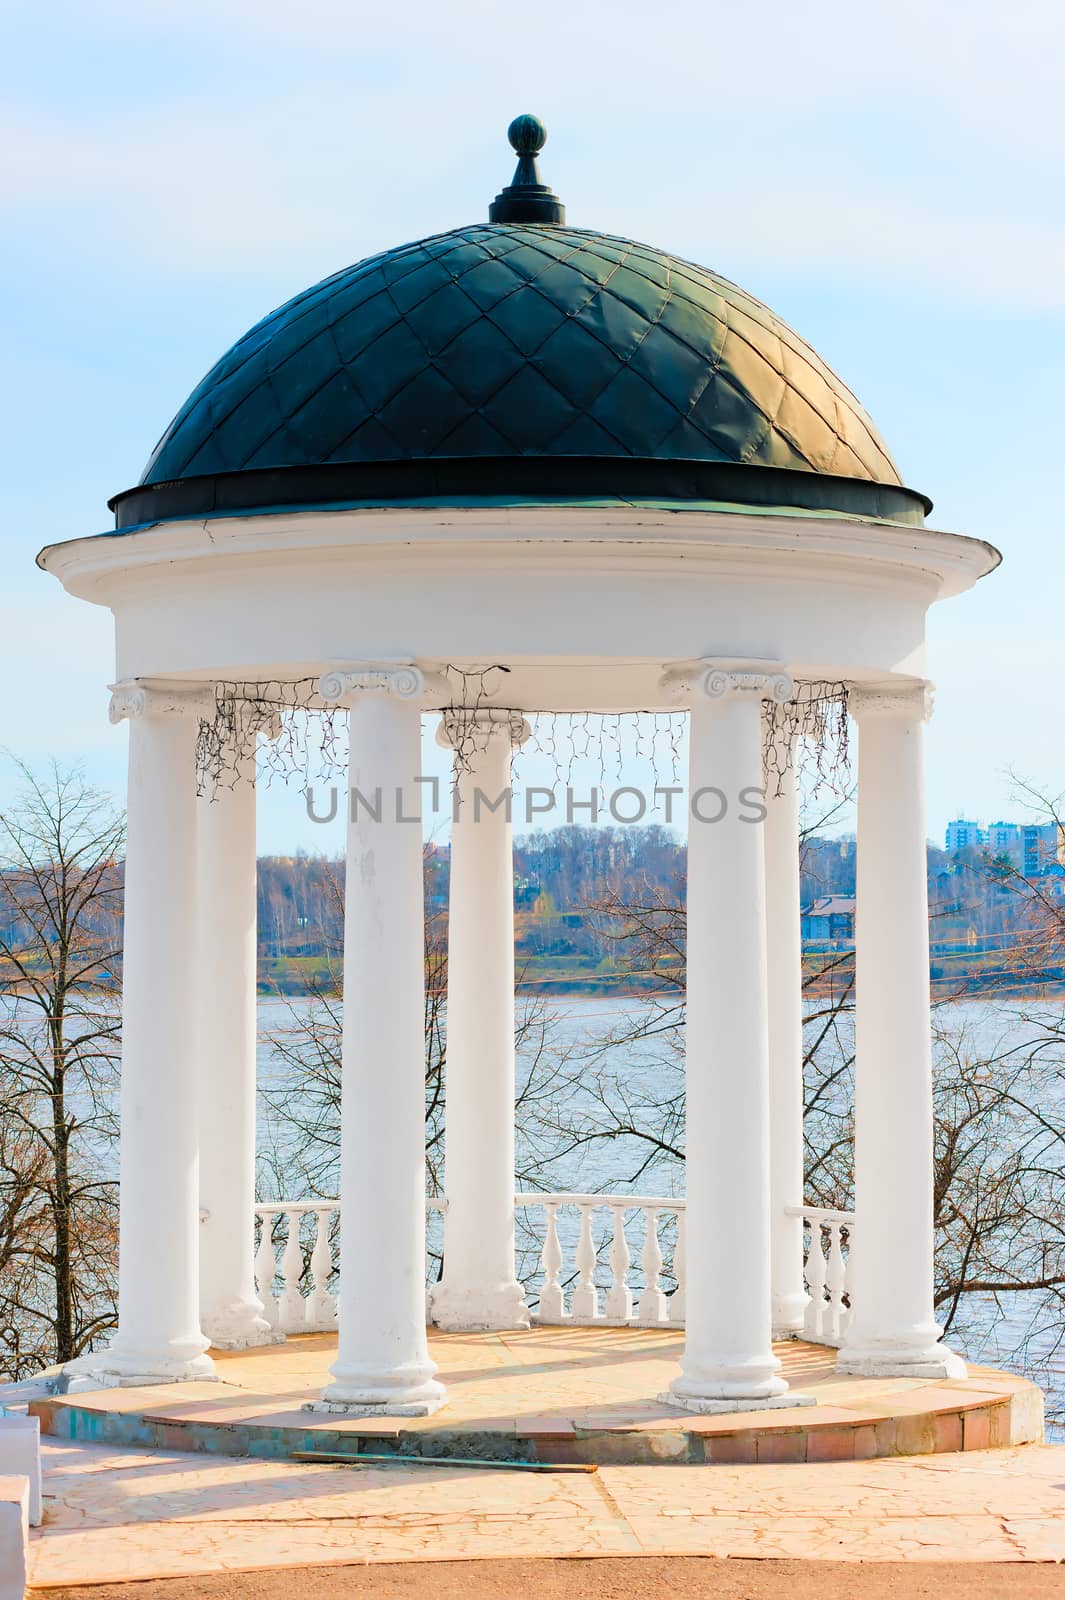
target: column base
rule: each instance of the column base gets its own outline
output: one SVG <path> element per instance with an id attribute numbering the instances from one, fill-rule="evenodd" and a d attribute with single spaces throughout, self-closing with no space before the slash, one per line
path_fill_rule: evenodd
<path id="1" fill-rule="evenodd" d="M 80 1357 L 63 1365 L 63 1378 L 94 1381 L 99 1388 L 152 1386 L 188 1382 L 216 1381 L 217 1375 L 213 1361 L 205 1352 L 183 1357 L 132 1349 L 126 1350 L 117 1345 L 108 1349 Z M 79 1389 L 85 1386 L 79 1381 Z"/>
<path id="2" fill-rule="evenodd" d="M 867 1377 L 908 1377 L 916 1379 L 939 1379 L 964 1380 L 967 1376 L 967 1366 L 964 1360 L 944 1345 L 938 1344 L 929 1348 L 919 1349 L 904 1346 L 876 1345 L 853 1346 L 840 1349 L 836 1364 L 836 1373 Z"/>
<path id="3" fill-rule="evenodd" d="M 432 1375 L 436 1368 L 432 1362 L 418 1362 L 392 1368 L 369 1369 L 345 1366 L 339 1362 L 330 1370 L 334 1379 L 318 1400 L 304 1403 L 302 1410 L 331 1414 L 364 1415 L 426 1416 L 433 1414 L 447 1402 L 446 1389 Z"/>
<path id="4" fill-rule="evenodd" d="M 317 1401 L 303 1403 L 301 1410 L 309 1413 L 346 1416 L 351 1418 L 385 1416 L 408 1417 L 423 1417 L 432 1415 L 447 1404 L 446 1392 L 441 1385 L 435 1385 L 440 1391 L 439 1397 L 407 1402 L 397 1401 L 374 1403 L 357 1400 L 335 1400 L 323 1398 Z M 326 1390 L 326 1396 L 332 1391 Z"/>
<path id="5" fill-rule="evenodd" d="M 857 1324 L 851 1327 L 837 1357 L 836 1370 L 841 1373 L 872 1377 L 904 1377 L 958 1380 L 967 1377 L 967 1367 L 963 1360 L 941 1342 L 942 1328 L 936 1322 L 881 1325 L 880 1333 L 866 1332 L 872 1318 L 862 1319 L 859 1309 Z"/>
<path id="6" fill-rule="evenodd" d="M 202 1331 L 211 1348 L 227 1351 L 284 1343 L 285 1336 L 282 1332 L 272 1329 L 262 1314 L 261 1304 L 238 1300 L 227 1307 L 201 1316 Z"/>
<path id="7" fill-rule="evenodd" d="M 433 1323 L 444 1331 L 501 1331 L 528 1328 L 532 1323 L 522 1287 L 516 1280 L 502 1288 L 482 1289 L 449 1284 L 445 1278 L 433 1287 L 431 1298 L 431 1315 Z"/>
<path id="8" fill-rule="evenodd" d="M 666 1401 L 686 1409 L 702 1410 L 709 1403 L 724 1403 L 724 1409 L 742 1410 L 769 1404 L 791 1404 L 789 1384 L 780 1374 L 781 1363 L 770 1351 L 745 1358 L 738 1356 L 715 1361 L 712 1354 L 701 1359 L 687 1346 L 681 1361 L 681 1373 L 671 1382 Z"/>
<path id="9" fill-rule="evenodd" d="M 210 1333 L 206 1331 L 210 1349 L 226 1352 L 240 1351 L 245 1349 L 284 1344 L 286 1340 L 286 1333 L 267 1327 L 263 1330 L 243 1336 L 228 1337 L 224 1335 Z"/>
<path id="10" fill-rule="evenodd" d="M 678 1394 L 670 1390 L 658 1396 L 659 1402 L 695 1414 L 710 1415 L 810 1406 L 817 1404 L 815 1397 L 789 1390 L 775 1395 L 752 1398 L 737 1397 L 717 1398 Z"/>

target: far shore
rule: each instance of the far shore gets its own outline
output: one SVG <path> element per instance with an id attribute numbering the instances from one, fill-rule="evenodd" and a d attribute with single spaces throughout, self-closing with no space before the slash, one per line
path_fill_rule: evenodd
<path id="1" fill-rule="evenodd" d="M 680 991 L 672 988 L 641 985 L 620 976 L 616 979 L 561 976 L 518 980 L 514 990 L 519 995 L 549 998 L 588 999 L 614 998 L 645 1001 L 658 998 L 679 998 Z M 1060 981 L 1019 985 L 1006 981 L 982 982 L 975 977 L 970 979 L 932 980 L 930 991 L 933 1003 L 956 999 L 960 1001 L 997 1000 L 1020 1003 L 1037 1001 L 1052 1004 L 1065 1004 L 1065 984 Z M 313 983 L 259 980 L 258 997 L 290 1000 L 313 998 L 317 991 Z M 833 992 L 830 985 L 816 981 L 803 987 L 808 999 L 823 999 Z M 843 985 L 836 984 L 836 996 L 842 995 Z M 321 992 L 335 992 L 324 988 Z"/>

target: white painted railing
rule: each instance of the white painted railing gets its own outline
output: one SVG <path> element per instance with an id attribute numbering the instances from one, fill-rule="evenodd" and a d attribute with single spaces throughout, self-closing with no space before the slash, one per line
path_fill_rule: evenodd
<path id="1" fill-rule="evenodd" d="M 853 1241 L 855 1213 L 803 1206 L 789 1209 L 789 1214 L 801 1216 L 805 1226 L 805 1278 L 809 1297 L 804 1318 L 804 1336 L 811 1342 L 836 1347 L 843 1343 L 851 1315 L 850 1274 L 850 1246 Z"/>
<path id="2" fill-rule="evenodd" d="M 264 1308 L 264 1316 L 272 1328 L 283 1333 L 328 1331 L 336 1327 L 337 1319 L 334 1279 L 336 1274 L 336 1235 L 339 1218 L 339 1199 L 323 1199 L 315 1201 L 297 1202 L 282 1201 L 256 1205 L 253 1212 L 258 1222 L 258 1241 L 254 1262 L 258 1293 Z M 426 1200 L 427 1213 L 442 1213 L 447 1206 L 443 1198 Z"/>
<path id="3" fill-rule="evenodd" d="M 538 1320 L 541 1324 L 683 1326 L 685 1318 L 685 1203 L 683 1199 L 626 1195 L 530 1192 L 515 1196 L 521 1222 L 540 1244 Z M 335 1277 L 339 1200 L 265 1203 L 254 1207 L 259 1231 L 254 1265 L 258 1290 L 269 1326 L 282 1333 L 327 1331 L 336 1327 Z M 805 1206 L 789 1209 L 804 1220 L 806 1282 L 809 1295 L 803 1335 L 812 1342 L 839 1347 L 850 1316 L 849 1253 L 855 1214 Z M 426 1200 L 429 1221 L 438 1225 L 447 1204 L 443 1198 Z M 661 1280 L 666 1270 L 675 1286 L 668 1293 Z"/>
<path id="4" fill-rule="evenodd" d="M 684 1200 L 626 1195 L 534 1192 L 516 1195 L 517 1207 L 544 1213 L 538 1319 L 542 1324 L 682 1325 L 684 1321 Z M 669 1262 L 676 1287 L 667 1295 L 660 1279 L 666 1264 L 660 1220 L 674 1218 Z M 638 1294 L 628 1284 L 636 1246 L 638 1253 Z"/>

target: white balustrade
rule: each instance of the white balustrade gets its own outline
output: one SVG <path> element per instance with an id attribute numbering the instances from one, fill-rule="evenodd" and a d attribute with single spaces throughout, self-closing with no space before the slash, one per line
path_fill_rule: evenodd
<path id="1" fill-rule="evenodd" d="M 254 1263 L 257 1288 L 270 1327 L 285 1334 L 330 1330 L 336 1327 L 336 1302 L 330 1287 L 335 1271 L 332 1236 L 334 1222 L 340 1211 L 336 1199 L 306 1202 L 281 1201 L 254 1207 L 261 1229 Z"/>
<path id="2" fill-rule="evenodd" d="M 809 1341 L 837 1348 L 842 1345 L 851 1313 L 850 1251 L 854 1236 L 855 1220 L 854 1213 L 804 1206 L 789 1209 L 789 1214 L 802 1216 L 807 1232 L 805 1263 L 805 1278 L 809 1297 L 804 1317 L 804 1335 Z"/>
<path id="3" fill-rule="evenodd" d="M 681 1199 L 608 1194 L 542 1193 L 517 1194 L 516 1206 L 534 1213 L 541 1209 L 545 1218 L 541 1259 L 542 1282 L 536 1319 L 541 1323 L 676 1325 L 683 1319 L 683 1296 L 674 1316 L 673 1299 L 662 1287 L 661 1276 L 666 1263 L 659 1234 L 659 1215 L 664 1212 L 675 1219 L 674 1236 L 680 1238 L 685 1201 Z M 628 1281 L 633 1258 L 628 1232 L 635 1229 L 642 1280 L 635 1312 L 633 1292 Z M 571 1265 L 567 1271 L 567 1245 L 571 1243 Z"/>
<path id="4" fill-rule="evenodd" d="M 341 1203 L 335 1197 L 301 1202 L 279 1201 L 255 1206 L 254 1213 L 259 1222 L 259 1239 L 254 1264 L 258 1292 L 270 1327 L 285 1334 L 330 1331 L 337 1327 L 336 1293 L 337 1255 L 335 1244 Z M 443 1213 L 447 1205 L 445 1199 L 429 1198 L 426 1203 L 427 1215 Z"/>
<path id="5" fill-rule="evenodd" d="M 541 1324 L 683 1326 L 685 1318 L 685 1202 L 681 1199 L 626 1195 L 531 1192 L 515 1196 L 540 1241 L 538 1320 Z M 300 1202 L 279 1201 L 254 1207 L 260 1230 L 254 1271 L 269 1326 L 283 1333 L 330 1331 L 336 1327 L 337 1236 L 340 1201 L 320 1199 Z M 811 1342 L 837 1347 L 842 1343 L 850 1315 L 850 1252 L 855 1214 L 805 1206 L 789 1209 L 804 1220 L 806 1232 L 805 1276 L 809 1296 L 803 1334 Z M 444 1198 L 429 1198 L 425 1204 L 430 1225 L 447 1209 Z M 630 1285 L 635 1249 L 638 1253 L 640 1282 Z M 661 1281 L 667 1268 L 676 1286 L 668 1294 Z M 431 1315 L 431 1284 L 427 1290 L 427 1315 Z"/>

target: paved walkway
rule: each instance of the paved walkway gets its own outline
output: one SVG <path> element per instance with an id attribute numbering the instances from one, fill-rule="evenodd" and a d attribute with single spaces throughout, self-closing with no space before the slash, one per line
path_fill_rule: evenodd
<path id="1" fill-rule="evenodd" d="M 560 1473 L 425 1467 L 343 1468 L 45 1442 L 46 1521 L 31 1543 L 31 1583 L 44 1587 L 306 1567 L 555 1556 L 630 1557 L 652 1555 L 789 1558 L 828 1562 L 973 1563 L 1012 1563 L 1065 1561 L 1065 1447 L 1032 1447 L 951 1455 L 795 1466 L 690 1466 L 602 1467 L 598 1471 Z"/>

